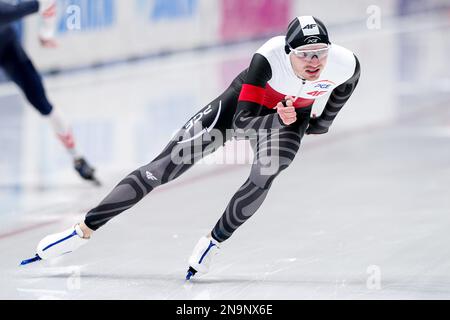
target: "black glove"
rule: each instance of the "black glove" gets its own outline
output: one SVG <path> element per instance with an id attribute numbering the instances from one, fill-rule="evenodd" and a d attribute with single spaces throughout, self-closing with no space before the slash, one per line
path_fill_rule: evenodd
<path id="1" fill-rule="evenodd" d="M 328 127 L 324 127 L 319 125 L 318 122 L 319 119 L 315 117 L 314 117 L 310 119 L 308 129 L 307 127 L 306 133 L 307 135 L 314 134 L 323 134 L 327 133 L 329 129 Z"/>

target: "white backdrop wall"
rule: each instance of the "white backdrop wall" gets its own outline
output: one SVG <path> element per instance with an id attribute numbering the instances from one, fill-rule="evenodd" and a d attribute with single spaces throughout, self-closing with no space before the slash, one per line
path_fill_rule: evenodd
<path id="1" fill-rule="evenodd" d="M 228 42 L 258 38 L 268 35 L 284 33 L 288 22 L 296 15 L 314 15 L 319 17 L 331 26 L 359 22 L 357 28 L 365 28 L 365 21 L 368 17 L 367 8 L 374 4 L 382 8 L 382 16 L 389 16 L 394 14 L 399 1 L 389 0 L 348 0 L 344 1 L 326 0 L 319 1 L 285 0 L 100 0 L 58 0 L 59 8 L 59 17 L 58 32 L 59 48 L 55 50 L 47 50 L 40 48 L 37 38 L 37 29 L 40 21 L 36 15 L 26 20 L 25 31 L 26 47 L 35 59 L 37 66 L 45 70 L 69 68 L 103 63 L 136 57 L 220 44 Z"/>
<path id="2" fill-rule="evenodd" d="M 424 3 L 435 7 L 443 4 L 442 0 L 428 1 L 417 0 L 377 1 L 349 0 L 341 2 L 333 1 L 247 0 L 59 0 L 63 9 L 74 3 L 81 8 L 80 30 L 65 30 L 66 17 L 61 18 L 58 37 L 61 46 L 56 50 L 43 50 L 38 46 L 36 28 L 38 21 L 35 17 L 26 19 L 26 46 L 33 60 L 41 70 L 76 68 L 182 49 L 187 49 L 255 38 L 260 40 L 237 46 L 230 46 L 209 52 L 200 50 L 132 64 L 121 64 L 91 72 L 67 73 L 44 78 L 51 102 L 62 109 L 73 126 L 82 150 L 104 170 L 123 168 L 133 169 L 135 165 L 149 160 L 163 147 L 171 133 L 193 114 L 220 93 L 239 72 L 248 65 L 252 54 L 264 41 L 265 35 L 284 32 L 287 22 L 295 15 L 312 14 L 320 17 L 328 24 L 333 41 L 355 52 L 360 59 L 362 70 L 361 80 L 355 93 L 340 114 L 333 128 L 334 133 L 364 129 L 400 119 L 410 113 L 409 105 L 402 100 L 405 93 L 428 101 L 442 93 L 435 89 L 445 89 L 449 73 L 444 52 L 436 51 L 434 44 L 439 42 L 443 47 L 448 46 L 448 38 L 445 33 L 434 33 L 439 24 L 450 24 L 450 20 L 442 9 L 442 15 L 416 16 L 405 19 L 389 19 L 390 16 L 426 11 Z M 41 181 L 51 173 L 60 174 L 60 168 L 66 168 L 65 175 L 77 181 L 60 146 L 52 135 L 47 123 L 28 105 L 17 87 L 11 84 L 1 84 L 0 89 L 0 128 L 0 145 L 4 151 L 0 156 L 0 174 L 3 182 L 20 180 Z M 366 27 L 368 5 L 378 5 L 382 15 L 381 29 L 371 30 Z M 314 106 L 317 114 L 325 101 Z M 424 89 L 431 93 L 423 96 Z"/>

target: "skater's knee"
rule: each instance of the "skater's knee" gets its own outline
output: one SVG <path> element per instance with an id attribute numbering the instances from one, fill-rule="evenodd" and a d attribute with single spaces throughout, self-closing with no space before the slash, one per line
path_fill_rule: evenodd
<path id="1" fill-rule="evenodd" d="M 43 116 L 49 116 L 53 110 L 53 108 L 46 98 L 27 95 L 27 98 L 31 105 Z"/>
<path id="2" fill-rule="evenodd" d="M 272 184 L 275 179 L 282 171 L 288 167 L 287 165 L 283 166 L 280 166 L 275 168 L 261 167 L 253 168 L 250 177 L 251 182 L 260 188 L 266 190 L 270 188 Z"/>
<path id="3" fill-rule="evenodd" d="M 163 184 L 162 179 L 162 178 L 164 174 L 163 170 L 153 162 L 143 166 L 136 170 L 136 174 L 137 172 L 142 180 L 148 185 L 152 186 L 152 188 L 155 188 Z"/>
<path id="4" fill-rule="evenodd" d="M 161 157 L 161 156 L 157 158 L 148 164 L 141 167 L 138 170 L 145 181 L 154 188 L 169 182 L 175 179 L 181 175 L 193 165 L 190 163 L 175 163 L 170 156 L 170 153 Z"/>
<path id="5" fill-rule="evenodd" d="M 285 158 L 272 158 L 269 162 L 265 163 L 258 161 L 252 168 L 250 176 L 250 180 L 257 186 L 262 189 L 269 189 L 275 178 L 292 163 L 292 160 Z"/>
<path id="6" fill-rule="evenodd" d="M 51 113 L 53 109 L 50 105 L 45 107 L 36 108 L 41 115 L 45 116 L 49 116 Z"/>

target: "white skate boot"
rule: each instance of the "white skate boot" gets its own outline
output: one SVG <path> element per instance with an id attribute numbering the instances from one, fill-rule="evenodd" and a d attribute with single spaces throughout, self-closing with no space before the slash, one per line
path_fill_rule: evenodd
<path id="1" fill-rule="evenodd" d="M 71 252 L 77 249 L 88 242 L 89 239 L 85 239 L 82 231 L 79 225 L 75 225 L 75 226 L 67 230 L 60 233 L 50 235 L 46 237 L 40 241 L 37 247 L 37 252 L 34 258 L 22 261 L 20 265 L 25 265 L 34 262 L 42 260 L 46 260 L 58 257 Z"/>
<path id="2" fill-rule="evenodd" d="M 189 259 L 189 267 L 188 272 L 186 276 L 186 280 L 188 280 L 198 272 L 204 274 L 208 272 L 210 268 L 211 261 L 213 256 L 217 254 L 220 247 L 218 242 L 212 238 L 204 236 L 200 239 L 194 249 L 192 254 Z"/>

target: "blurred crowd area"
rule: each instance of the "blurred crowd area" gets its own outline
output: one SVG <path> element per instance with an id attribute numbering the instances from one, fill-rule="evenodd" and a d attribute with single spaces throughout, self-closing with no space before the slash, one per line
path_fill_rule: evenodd
<path id="1" fill-rule="evenodd" d="M 17 24 L 17 28 L 22 37 L 25 46 L 41 70 L 53 72 L 143 58 L 154 55 L 163 55 L 188 50 L 199 49 L 245 41 L 263 39 L 273 35 L 283 34 L 292 18 L 299 15 L 313 15 L 319 17 L 329 26 L 331 37 L 342 28 L 350 28 L 356 33 L 373 30 L 371 36 L 389 26 L 393 18 L 442 13 L 449 15 L 450 3 L 446 0 L 350 0 L 340 1 L 326 0 L 322 1 L 300 0 L 252 0 L 248 1 L 230 0 L 58 0 L 58 28 L 57 32 L 59 47 L 55 50 L 42 49 L 37 39 L 37 28 L 40 22 L 38 16 L 32 16 Z"/>

